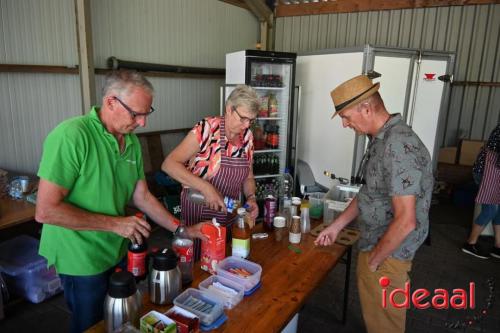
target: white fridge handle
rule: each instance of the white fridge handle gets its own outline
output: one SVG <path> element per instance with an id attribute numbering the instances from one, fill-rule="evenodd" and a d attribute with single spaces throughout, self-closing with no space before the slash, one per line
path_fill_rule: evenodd
<path id="1" fill-rule="evenodd" d="M 295 195 L 295 190 L 297 182 L 297 175 L 298 153 L 298 148 L 299 128 L 300 124 L 301 104 L 301 86 L 294 86 L 297 91 L 297 111 L 295 124 L 295 140 L 293 148 L 294 152 L 294 166 L 293 181 L 294 187 L 293 192 Z"/>

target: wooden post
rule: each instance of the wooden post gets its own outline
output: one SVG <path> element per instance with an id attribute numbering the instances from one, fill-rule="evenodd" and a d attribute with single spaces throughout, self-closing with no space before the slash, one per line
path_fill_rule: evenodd
<path id="1" fill-rule="evenodd" d="M 92 38 L 90 12 L 90 0 L 75 0 L 76 21 L 77 25 L 76 29 L 78 45 L 79 65 L 79 70 L 83 109 L 81 114 L 85 114 L 96 102 L 95 82 Z"/>

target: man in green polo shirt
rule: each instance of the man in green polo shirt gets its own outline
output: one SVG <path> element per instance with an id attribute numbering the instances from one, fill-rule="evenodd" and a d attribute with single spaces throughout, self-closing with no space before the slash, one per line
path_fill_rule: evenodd
<path id="1" fill-rule="evenodd" d="M 136 71 L 114 71 L 106 77 L 103 88 L 102 108 L 93 107 L 89 114 L 64 121 L 49 134 L 44 142 L 43 153 L 38 174 L 40 178 L 36 210 L 36 220 L 43 224 L 39 253 L 47 258 L 49 266 L 54 264 L 63 282 L 65 298 L 72 313 L 71 332 L 82 332 L 103 318 L 103 305 L 110 274 L 125 256 L 129 241 L 140 243 L 150 235 L 150 226 L 146 221 L 134 216 L 125 216 L 125 206 L 130 201 L 156 223 L 171 231 L 175 231 L 179 223 L 149 191 L 145 178 L 139 140 L 133 132 L 138 126 L 145 127 L 147 117 L 152 113 L 153 87 L 145 77 Z M 202 237 L 199 224 L 187 229 L 192 237 Z"/>

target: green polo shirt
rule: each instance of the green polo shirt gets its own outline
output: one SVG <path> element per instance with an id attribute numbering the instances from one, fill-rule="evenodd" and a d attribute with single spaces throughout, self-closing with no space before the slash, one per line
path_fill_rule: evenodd
<path id="1" fill-rule="evenodd" d="M 89 114 L 69 119 L 57 126 L 47 137 L 44 143 L 38 176 L 70 191 L 64 201 L 86 211 L 113 216 L 123 216 L 125 212 L 125 205 L 131 200 L 137 181 L 145 178 L 139 140 L 135 134 L 125 134 L 125 150 L 121 154 L 116 138 L 106 130 L 98 116 L 99 108 L 93 107 Z M 50 224 L 43 224 L 39 253 L 47 259 L 49 265 L 54 264 L 59 273 L 73 275 L 94 275 L 102 272 L 117 264 L 126 253 L 128 240 L 112 232 L 96 231 L 76 231 Z"/>

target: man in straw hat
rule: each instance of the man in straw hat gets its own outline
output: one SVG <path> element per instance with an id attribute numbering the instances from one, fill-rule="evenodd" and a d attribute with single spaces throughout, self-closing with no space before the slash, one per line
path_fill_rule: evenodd
<path id="1" fill-rule="evenodd" d="M 395 288 L 404 288 L 409 279 L 408 275 L 415 252 L 424 241 L 428 233 L 428 219 L 433 183 L 431 159 L 428 151 L 420 139 L 403 120 L 400 114 L 389 114 L 378 91 L 381 84 L 372 82 L 367 76 L 359 75 L 343 83 L 330 92 L 336 110 L 332 117 L 340 115 L 343 127 L 348 127 L 360 134 L 368 134 L 369 144 L 360 167 L 363 180 L 359 194 L 351 202 L 344 212 L 336 218 L 330 226 L 320 233 L 315 243 L 324 246 L 332 244 L 341 230 L 358 217 L 361 234 L 359 245 L 360 250 L 357 263 L 357 279 L 363 316 L 368 332 L 404 332 L 405 328 L 406 308 L 396 308 L 389 299 L 390 292 Z M 404 300 L 402 293 L 398 293 L 395 298 L 396 304 L 401 304 Z"/>

